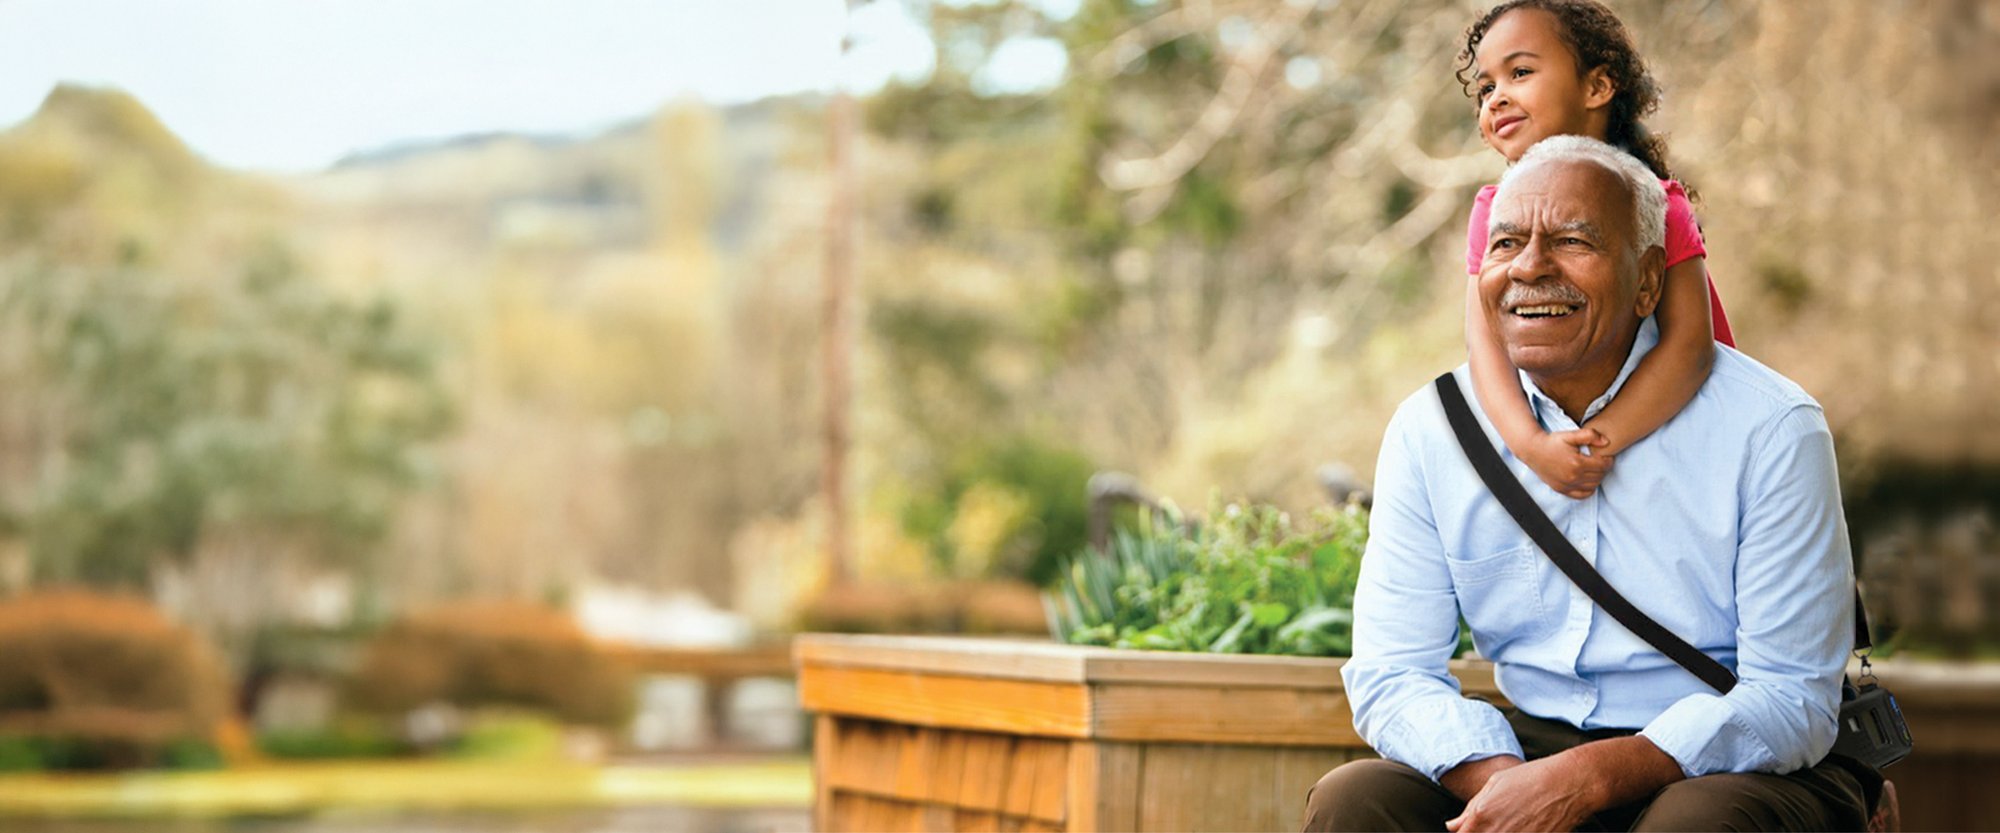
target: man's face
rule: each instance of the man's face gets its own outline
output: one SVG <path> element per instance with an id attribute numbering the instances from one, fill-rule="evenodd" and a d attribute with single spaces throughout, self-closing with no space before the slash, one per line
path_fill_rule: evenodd
<path id="1" fill-rule="evenodd" d="M 1657 305 L 1664 254 L 1657 246 L 1641 255 L 1632 252 L 1636 235 L 1633 198 L 1622 179 L 1593 162 L 1571 161 L 1546 164 L 1520 174 L 1494 202 L 1490 219 L 1492 229 L 1478 284 L 1482 307 L 1514 364 L 1539 380 L 1602 376 L 1607 386 L 1624 362 L 1638 324 Z"/>

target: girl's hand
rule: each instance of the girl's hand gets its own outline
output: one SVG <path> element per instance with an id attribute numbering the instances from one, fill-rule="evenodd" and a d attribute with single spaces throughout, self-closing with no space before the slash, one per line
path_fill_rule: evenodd
<path id="1" fill-rule="evenodd" d="M 1594 494 L 1613 465 L 1613 456 L 1606 454 L 1597 454 L 1596 450 L 1606 448 L 1610 442 L 1599 432 L 1588 427 L 1571 431 L 1541 434 L 1522 450 L 1521 458 L 1552 489 L 1573 499 L 1584 499 Z M 1582 452 L 1585 447 L 1594 450 L 1589 456 Z"/>

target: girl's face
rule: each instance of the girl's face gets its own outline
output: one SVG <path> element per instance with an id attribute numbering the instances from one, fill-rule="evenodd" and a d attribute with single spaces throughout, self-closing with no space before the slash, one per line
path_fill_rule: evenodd
<path id="1" fill-rule="evenodd" d="M 1580 74 L 1574 55 L 1559 37 L 1559 21 L 1546 10 L 1527 8 L 1509 11 L 1493 22 L 1481 40 L 1475 58 L 1477 73 L 1474 79 L 1478 126 L 1483 141 L 1512 162 L 1541 139 L 1556 135 L 1583 135 L 1603 140 L 1614 90 L 1603 67 Z"/>

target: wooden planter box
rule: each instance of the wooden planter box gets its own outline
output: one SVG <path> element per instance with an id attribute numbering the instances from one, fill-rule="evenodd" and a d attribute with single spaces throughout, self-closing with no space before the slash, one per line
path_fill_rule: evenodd
<path id="1" fill-rule="evenodd" d="M 815 714 L 816 829 L 823 831 L 1008 830 L 1037 831 L 1225 831 L 1298 829 L 1308 789 L 1326 772 L 1346 760 L 1373 755 L 1354 732 L 1338 669 L 1345 660 L 1129 651 L 1032 642 L 933 637 L 805 635 L 794 642 L 803 707 Z M 1454 669 L 1469 692 L 1499 699 L 1486 663 L 1466 663 Z"/>
<path id="2" fill-rule="evenodd" d="M 932 637 L 806 635 L 794 643 L 801 700 L 815 716 L 816 829 L 823 831 L 1004 830 L 1041 831 L 1221 831 L 1297 829 L 1310 785 L 1340 762 L 1373 755 L 1355 735 L 1338 672 L 1343 660 L 1125 651 L 1041 642 Z M 1883 682 L 1896 693 L 1918 742 L 1916 753 L 1887 772 L 1899 787 L 1907 830 L 2000 830 L 2000 669 L 2000 665 L 1885 661 L 1876 667 Z M 1499 701 L 1488 664 L 1472 662 L 1453 665 L 1467 692 Z"/>

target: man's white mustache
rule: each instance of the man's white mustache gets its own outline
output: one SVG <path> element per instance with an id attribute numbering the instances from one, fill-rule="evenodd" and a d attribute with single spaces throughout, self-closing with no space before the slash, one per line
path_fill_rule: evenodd
<path id="1" fill-rule="evenodd" d="M 1551 304 L 1560 304 L 1574 306 L 1583 306 L 1588 299 L 1580 291 L 1573 287 L 1564 285 L 1552 286 L 1514 287 L 1504 292 L 1500 300 L 1500 307 L 1505 310 L 1523 306 L 1535 306 Z"/>

